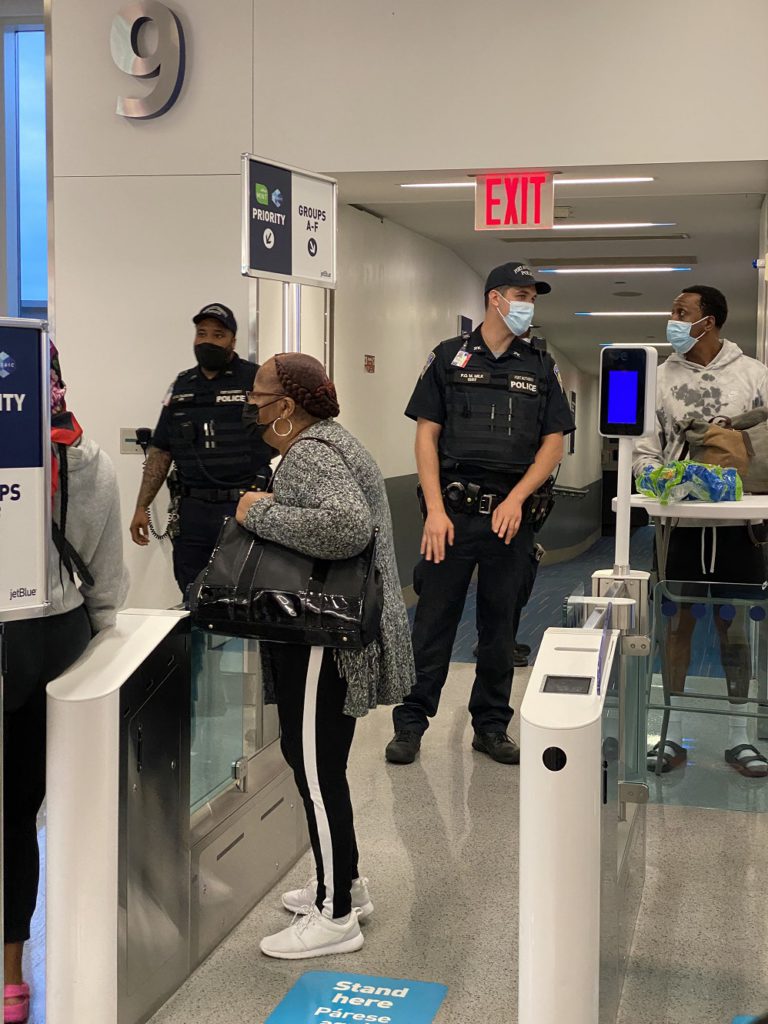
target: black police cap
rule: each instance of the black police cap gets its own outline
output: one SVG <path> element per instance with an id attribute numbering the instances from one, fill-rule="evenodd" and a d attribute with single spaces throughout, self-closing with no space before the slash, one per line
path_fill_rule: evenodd
<path id="1" fill-rule="evenodd" d="M 492 290 L 511 286 L 524 287 L 535 287 L 537 294 L 548 294 L 551 290 L 551 286 L 545 282 L 535 280 L 529 268 L 523 264 L 509 262 L 493 269 L 488 276 L 485 286 L 486 295 Z"/>
<path id="2" fill-rule="evenodd" d="M 234 315 L 231 309 L 220 303 L 213 303 L 204 307 L 197 315 L 193 317 L 193 324 L 199 324 L 202 320 L 209 319 L 215 319 L 222 323 L 224 327 L 236 334 L 237 332 L 237 323 Z"/>

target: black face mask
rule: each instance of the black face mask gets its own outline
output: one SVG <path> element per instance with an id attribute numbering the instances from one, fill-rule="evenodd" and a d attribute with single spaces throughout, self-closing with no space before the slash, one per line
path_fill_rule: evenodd
<path id="1" fill-rule="evenodd" d="M 249 435 L 258 435 L 262 437 L 271 424 L 271 422 L 260 422 L 260 415 L 261 409 L 264 409 L 280 400 L 280 397 L 260 408 L 260 407 L 254 404 L 246 404 L 243 409 L 242 414 L 242 422 L 245 432 Z"/>
<path id="2" fill-rule="evenodd" d="M 194 345 L 194 352 L 198 363 L 203 369 L 211 371 L 221 371 L 229 361 L 230 349 L 211 343 L 202 342 Z"/>

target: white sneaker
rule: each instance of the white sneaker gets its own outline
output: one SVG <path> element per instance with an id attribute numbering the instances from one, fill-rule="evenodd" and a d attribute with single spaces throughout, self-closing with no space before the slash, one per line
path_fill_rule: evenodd
<path id="1" fill-rule="evenodd" d="M 356 951 L 363 947 L 364 939 L 359 927 L 357 911 L 353 911 L 343 924 L 325 917 L 319 911 L 315 905 L 307 909 L 304 915 L 298 915 L 290 926 L 281 931 L 262 940 L 259 948 L 267 956 L 283 959 L 303 959 Z"/>
<path id="2" fill-rule="evenodd" d="M 308 912 L 308 908 L 316 905 L 317 891 L 317 878 L 311 878 L 304 888 L 290 891 L 283 894 L 282 899 L 283 906 L 292 913 L 302 915 Z M 374 907 L 367 886 L 368 878 L 359 878 L 353 881 L 351 890 L 352 904 L 352 909 L 357 911 L 360 923 L 373 914 Z"/>

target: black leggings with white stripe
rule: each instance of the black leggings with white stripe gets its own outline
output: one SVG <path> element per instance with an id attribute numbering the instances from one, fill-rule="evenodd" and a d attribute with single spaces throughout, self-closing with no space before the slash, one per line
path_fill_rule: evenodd
<path id="1" fill-rule="evenodd" d="M 296 783 L 304 803 L 317 871 L 317 906 L 327 917 L 342 918 L 351 913 L 351 883 L 358 875 L 358 856 L 349 788 L 346 774 L 348 757 L 354 735 L 356 719 L 343 713 L 347 686 L 339 673 L 331 650 L 295 645 L 270 644 L 269 655 L 273 673 L 281 731 L 281 746 L 286 760 L 293 770 Z"/>

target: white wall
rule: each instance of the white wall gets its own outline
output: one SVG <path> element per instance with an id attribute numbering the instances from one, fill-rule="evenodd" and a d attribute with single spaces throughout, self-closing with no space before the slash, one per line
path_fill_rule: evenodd
<path id="1" fill-rule="evenodd" d="M 103 445 L 117 464 L 126 530 L 142 472 L 140 457 L 119 454 L 119 427 L 154 426 L 168 382 L 192 361 L 192 314 L 215 299 L 231 305 L 240 321 L 240 350 L 247 350 L 252 285 L 240 277 L 240 153 L 250 149 L 315 167 L 328 163 L 333 146 L 349 165 L 369 166 L 373 151 L 382 165 L 408 159 L 412 144 L 430 138 L 438 153 L 444 142 L 439 124 L 443 100 L 430 106 L 438 121 L 422 118 L 417 139 L 405 108 L 385 123 L 367 117 L 358 123 L 354 140 L 335 138 L 355 105 L 378 106 L 376 62 L 330 117 L 316 114 L 316 105 L 294 110 L 294 78 L 301 79 L 303 41 L 290 32 L 296 47 L 279 75 L 266 83 L 261 77 L 275 59 L 261 41 L 266 31 L 279 51 L 298 6 L 289 2 L 285 12 L 266 0 L 232 0 L 221 6 L 203 0 L 174 0 L 188 34 L 189 77 L 178 104 L 155 122 L 129 123 L 114 115 L 116 95 L 141 91 L 112 65 L 108 43 L 112 8 L 96 0 L 57 0 L 53 5 L 55 305 L 54 326 L 71 405 L 87 431 Z M 413 473 L 413 427 L 402 412 L 427 355 L 437 341 L 455 334 L 457 314 L 482 318 L 482 281 L 453 252 L 399 227 L 346 206 L 340 210 L 339 287 L 336 298 L 335 374 L 342 405 L 342 421 L 368 445 L 388 478 Z M 599 478 L 599 451 L 593 451 L 595 388 L 588 378 L 561 361 L 566 388 L 577 388 L 580 433 L 576 456 L 566 459 L 561 481 L 578 487 Z M 131 603 L 162 606 L 178 601 L 167 546 L 136 549 L 126 535 L 126 556 L 132 577 Z M 280 348 L 281 286 L 265 281 L 260 289 L 259 348 L 261 361 Z M 303 289 L 303 349 L 322 357 L 322 292 Z M 282 108 L 290 137 L 269 139 L 265 126 Z M 325 63 L 314 59 L 313 95 L 325 97 Z M 365 35 L 371 5 L 358 9 L 357 31 Z M 337 6 L 323 8 L 329 25 L 337 27 Z M 376 356 L 376 373 L 364 372 L 364 355 Z M 386 161 L 379 140 L 383 132 L 390 142 Z M 259 42 L 255 57 L 251 42 L 255 19 Z M 315 8 L 301 5 L 311 27 Z M 337 66 L 338 83 L 349 80 L 347 71 Z M 322 145 L 316 153 L 308 142 L 321 136 Z"/>
<path id="2" fill-rule="evenodd" d="M 415 425 L 402 414 L 428 355 L 438 341 L 457 335 L 457 314 L 467 315 L 477 323 L 482 317 L 482 280 L 450 251 L 414 233 L 351 208 L 343 208 L 340 223 L 340 280 L 336 314 L 336 357 L 335 376 L 342 407 L 341 421 L 353 431 L 376 457 L 386 478 L 415 472 L 413 452 Z M 373 375 L 364 371 L 364 354 L 375 355 L 376 369 Z"/>
<path id="3" fill-rule="evenodd" d="M 126 528 L 132 514 L 141 473 L 140 457 L 119 454 L 119 426 L 155 425 L 167 384 L 192 361 L 192 315 L 205 303 L 218 299 L 232 306 L 240 322 L 240 350 L 248 350 L 249 283 L 240 277 L 240 152 L 252 148 L 251 0 L 231 0 L 223 11 L 202 0 L 178 2 L 188 33 L 191 75 L 177 106 L 161 120 L 130 124 L 114 115 L 115 96 L 127 86 L 108 55 L 110 8 L 91 2 L 59 0 L 53 6 L 55 260 L 56 298 L 54 325 L 71 406 L 87 431 L 103 445 L 117 465 Z M 343 421 L 370 446 L 388 476 L 413 472 L 413 428 L 401 413 L 430 347 L 455 332 L 456 313 L 477 316 L 480 281 L 455 255 L 423 238 L 350 209 L 341 210 L 336 325 L 336 375 L 344 408 Z M 133 580 L 130 603 L 162 606 L 179 600 L 171 572 L 169 548 L 153 542 L 149 550 L 134 548 L 126 536 L 126 557 Z M 259 350 L 262 361 L 281 347 L 281 285 L 263 281 L 260 292 Z M 303 289 L 303 349 L 322 357 L 322 292 Z M 377 356 L 376 374 L 364 374 L 363 355 Z M 221 53 L 228 52 L 224 75 Z"/>
<path id="4" fill-rule="evenodd" d="M 575 451 L 573 455 L 568 454 L 568 443 L 566 438 L 566 451 L 558 478 L 559 485 L 577 488 L 583 488 L 601 479 L 602 475 L 601 458 L 602 441 L 598 434 L 599 382 L 596 376 L 581 371 L 555 349 L 550 346 L 550 350 L 557 363 L 562 379 L 566 395 L 570 400 L 570 391 L 576 391 L 576 428 Z"/>
<path id="5" fill-rule="evenodd" d="M 647 0 L 640 2 L 544 0 L 534 3 L 512 0 L 339 0 L 325 4 L 296 0 L 257 0 L 255 85 L 261 96 L 276 96 L 255 108 L 256 137 L 263 152 L 280 152 L 289 160 L 331 170 L 482 168 L 698 161 L 714 151 L 730 160 L 765 159 L 768 155 L 768 125 L 757 111 L 768 92 L 768 4 L 759 0 Z"/>

